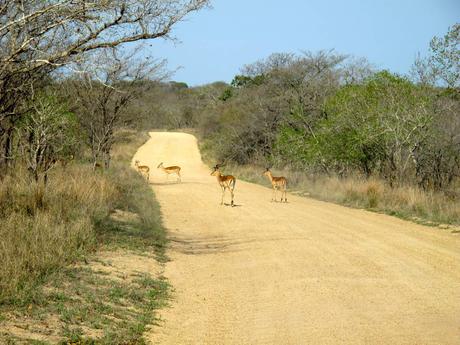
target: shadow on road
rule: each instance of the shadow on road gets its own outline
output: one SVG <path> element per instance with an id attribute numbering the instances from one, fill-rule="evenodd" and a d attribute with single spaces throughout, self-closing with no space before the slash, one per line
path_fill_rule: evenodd
<path id="1" fill-rule="evenodd" d="M 158 186 L 176 185 L 190 185 L 188 184 L 195 185 L 204 185 L 207 183 L 199 182 L 178 182 L 172 181 L 174 182 L 149 182 L 149 185 Z"/>
<path id="2" fill-rule="evenodd" d="M 241 207 L 244 205 L 240 204 L 234 204 L 232 205 L 228 203 L 224 203 L 224 206 L 237 207 Z"/>
<path id="3" fill-rule="evenodd" d="M 188 237 L 181 234 L 173 233 L 169 238 L 171 245 L 171 250 L 176 250 L 184 254 L 193 255 L 212 254 L 216 253 L 241 251 L 241 249 L 236 249 L 231 247 L 242 243 L 242 241 L 215 236 L 203 237 Z"/>

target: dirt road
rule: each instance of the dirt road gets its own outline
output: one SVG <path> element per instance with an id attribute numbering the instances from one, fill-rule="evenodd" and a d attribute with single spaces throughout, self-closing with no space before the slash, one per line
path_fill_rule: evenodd
<path id="1" fill-rule="evenodd" d="M 151 182 L 162 208 L 165 224 L 169 230 L 171 240 L 170 261 L 166 265 L 165 274 L 176 289 L 171 307 L 163 310 L 161 327 L 155 327 L 147 337 L 154 344 L 180 345 L 223 344 L 355 344 L 456 344 L 460 344 L 460 235 L 449 231 L 420 226 L 391 217 L 290 195 L 288 204 L 270 203 L 271 189 L 237 180 L 235 192 L 236 207 L 220 206 L 220 188 L 207 167 L 202 164 L 195 137 L 182 133 L 151 133 L 151 140 L 140 148 L 135 158 L 152 167 Z M 167 165 L 181 165 L 183 174 L 182 184 L 166 183 L 166 176 L 155 167 L 162 161 Z"/>

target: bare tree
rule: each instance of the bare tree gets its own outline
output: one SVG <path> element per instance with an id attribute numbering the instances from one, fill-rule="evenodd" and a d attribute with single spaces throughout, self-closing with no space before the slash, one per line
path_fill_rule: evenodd
<path id="1" fill-rule="evenodd" d="M 116 129 L 128 120 L 126 110 L 131 101 L 144 91 L 142 80 L 158 80 L 168 76 L 164 69 L 166 61 L 147 58 L 138 59 L 136 50 L 126 54 L 122 54 L 113 48 L 103 50 L 84 63 L 79 65 L 77 74 L 68 84 L 67 94 L 72 97 L 75 111 L 78 116 L 79 121 L 86 134 L 86 143 L 91 150 L 94 168 L 99 161 L 104 161 L 105 168 L 109 168 L 111 157 L 110 153 L 114 142 Z"/>
<path id="2" fill-rule="evenodd" d="M 410 76 L 412 80 L 416 83 L 425 86 L 435 85 L 436 77 L 431 67 L 428 59 L 423 57 L 418 53 L 412 66 L 410 70 Z"/>
<path id="3" fill-rule="evenodd" d="M 375 68 L 366 58 L 362 57 L 348 57 L 345 61 L 341 70 L 342 82 L 347 85 L 354 84 L 358 84 L 363 83 L 367 79 L 372 76 L 375 72 Z"/>

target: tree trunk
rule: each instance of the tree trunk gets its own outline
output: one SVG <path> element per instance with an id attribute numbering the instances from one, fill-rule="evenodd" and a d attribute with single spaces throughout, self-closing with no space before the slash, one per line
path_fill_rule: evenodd
<path id="1" fill-rule="evenodd" d="M 12 162 L 13 136 L 13 127 L 9 127 L 9 128 L 3 131 L 3 135 L 0 138 L 0 143 L 2 143 L 1 147 L 0 158 L 0 176 L 4 176 L 7 174 Z"/>

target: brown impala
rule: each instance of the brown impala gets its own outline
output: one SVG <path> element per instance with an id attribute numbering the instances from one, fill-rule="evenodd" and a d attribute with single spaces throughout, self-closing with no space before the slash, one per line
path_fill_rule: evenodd
<path id="1" fill-rule="evenodd" d="M 135 166 L 137 169 L 141 174 L 146 176 L 147 180 L 148 182 L 149 180 L 149 174 L 150 168 L 147 166 L 143 165 L 139 165 L 140 162 L 137 159 L 135 162 Z"/>
<path id="2" fill-rule="evenodd" d="M 216 164 L 216 165 L 213 169 L 212 176 L 216 176 L 219 184 L 222 189 L 222 194 L 221 205 L 223 205 L 225 190 L 228 189 L 231 194 L 231 205 L 233 208 L 234 204 L 234 191 L 236 180 L 235 176 L 229 175 L 222 175 L 220 171 L 220 167 L 223 165 Z"/>
<path id="3" fill-rule="evenodd" d="M 181 174 L 180 176 L 181 167 L 177 166 L 173 166 L 165 167 L 163 166 L 163 162 L 161 162 L 158 166 L 157 168 L 162 169 L 166 174 L 168 180 L 170 174 L 176 174 L 178 178 L 177 181 L 181 182 Z"/>
<path id="4" fill-rule="evenodd" d="M 271 172 L 269 168 L 266 168 L 266 171 L 262 174 L 266 176 L 267 176 L 271 183 L 273 188 L 272 199 L 271 201 L 275 201 L 276 203 L 276 196 L 277 190 L 281 190 L 281 202 L 283 202 L 283 194 L 284 196 L 284 201 L 287 202 L 286 192 L 287 184 L 287 180 L 286 178 L 282 176 L 278 177 L 274 177 Z"/>

